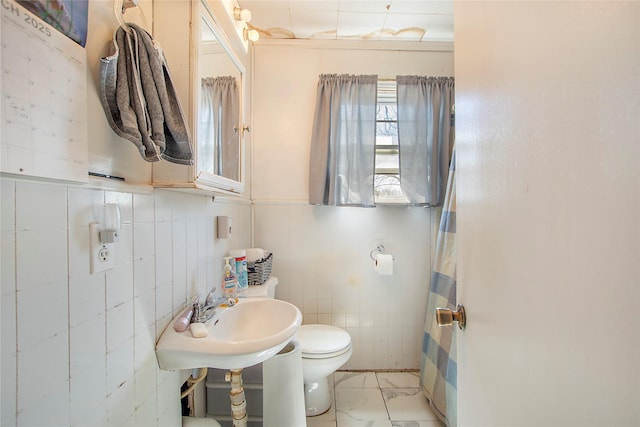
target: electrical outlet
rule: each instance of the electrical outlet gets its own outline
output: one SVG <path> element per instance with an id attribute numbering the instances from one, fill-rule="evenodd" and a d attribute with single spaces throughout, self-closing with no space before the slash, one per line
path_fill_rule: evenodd
<path id="1" fill-rule="evenodd" d="M 98 272 L 105 271 L 113 268 L 115 264 L 114 259 L 114 243 L 101 243 L 99 236 L 99 223 L 89 223 L 90 233 L 90 273 L 92 274 Z"/>

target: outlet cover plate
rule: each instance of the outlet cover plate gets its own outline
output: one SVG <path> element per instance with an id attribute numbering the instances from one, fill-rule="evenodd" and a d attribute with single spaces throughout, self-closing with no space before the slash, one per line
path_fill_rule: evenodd
<path id="1" fill-rule="evenodd" d="M 115 260 L 114 243 L 101 243 L 99 236 L 99 223 L 89 223 L 90 235 L 90 272 L 91 274 L 108 270 L 113 268 L 115 265 L 114 258 Z"/>

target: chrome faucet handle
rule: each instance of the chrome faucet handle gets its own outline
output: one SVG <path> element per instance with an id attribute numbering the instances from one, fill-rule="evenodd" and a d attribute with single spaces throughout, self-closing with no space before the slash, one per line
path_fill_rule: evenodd
<path id="1" fill-rule="evenodd" d="M 194 319 L 199 318 L 201 314 L 201 310 L 203 306 L 200 302 L 200 295 L 202 294 L 198 294 L 194 299 L 192 304 L 193 310 L 193 312 L 191 322 L 193 323 Z"/>
<path id="2" fill-rule="evenodd" d="M 193 313 L 191 319 L 192 324 L 195 320 L 196 319 L 200 317 L 201 313 L 200 314 L 201 304 L 198 302 L 194 302 L 193 305 Z"/>
<path id="3" fill-rule="evenodd" d="M 214 294 L 217 289 L 216 287 L 213 287 L 209 293 L 207 295 L 205 302 L 205 306 L 209 306 L 213 304 L 216 299 L 214 298 Z"/>
<path id="4" fill-rule="evenodd" d="M 192 303 L 192 305 L 195 309 L 196 306 L 201 305 L 199 301 L 200 299 L 200 295 L 202 294 L 198 294 L 194 299 Z"/>
<path id="5" fill-rule="evenodd" d="M 216 288 L 214 287 L 208 294 L 204 303 L 199 302 L 199 298 L 197 298 L 193 305 L 193 313 L 191 321 L 192 323 L 199 322 L 203 323 L 209 320 L 214 314 L 216 310 L 222 303 L 227 303 L 230 307 L 236 302 L 226 298 L 215 298 L 214 295 Z"/>

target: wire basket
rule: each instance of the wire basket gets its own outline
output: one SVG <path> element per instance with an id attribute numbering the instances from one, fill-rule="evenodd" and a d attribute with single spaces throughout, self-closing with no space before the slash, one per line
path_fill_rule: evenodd
<path id="1" fill-rule="evenodd" d="M 249 285 L 261 285 L 265 283 L 269 278 L 271 274 L 272 269 L 273 255 L 272 253 L 266 252 L 264 257 L 254 262 L 247 262 L 247 266 L 248 282 Z"/>

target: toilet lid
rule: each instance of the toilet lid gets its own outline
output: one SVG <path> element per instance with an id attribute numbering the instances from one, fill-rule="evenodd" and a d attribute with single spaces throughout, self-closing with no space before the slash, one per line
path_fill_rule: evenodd
<path id="1" fill-rule="evenodd" d="M 350 347 L 351 343 L 351 338 L 349 334 L 342 329 L 333 326 L 325 325 L 303 325 L 299 328 L 297 337 L 303 354 L 319 354 L 326 355 L 332 353 L 342 353 Z"/>

